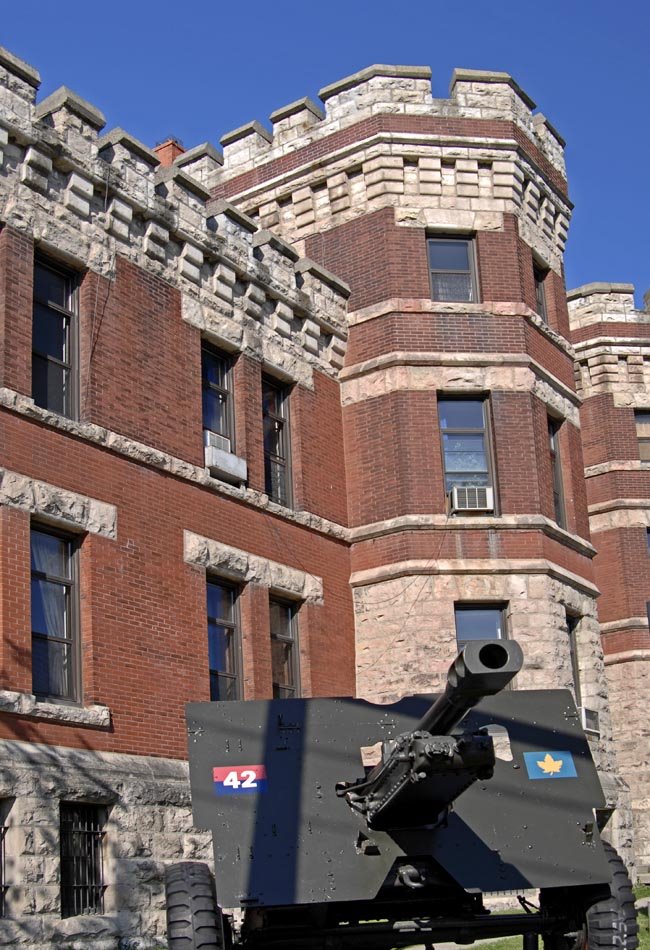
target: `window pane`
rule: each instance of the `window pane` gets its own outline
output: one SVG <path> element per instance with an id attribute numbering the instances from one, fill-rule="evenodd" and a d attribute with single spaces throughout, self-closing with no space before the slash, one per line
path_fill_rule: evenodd
<path id="1" fill-rule="evenodd" d="M 207 585 L 207 610 L 209 618 L 232 622 L 234 618 L 234 613 L 235 593 L 234 589 L 224 585 L 209 583 Z"/>
<path id="2" fill-rule="evenodd" d="M 501 608 L 483 607 L 470 608 L 456 607 L 455 613 L 457 641 L 465 641 L 481 639 L 499 639 L 503 636 L 502 626 L 503 612 Z"/>
<path id="3" fill-rule="evenodd" d="M 263 422 L 264 436 L 264 447 L 265 453 L 279 457 L 284 459 L 283 436 L 283 423 L 265 415 Z"/>
<path id="4" fill-rule="evenodd" d="M 650 461 L 650 440 L 639 440 L 639 446 L 640 460 L 646 460 Z"/>
<path id="5" fill-rule="evenodd" d="M 232 701 L 239 699 L 237 679 L 233 676 L 225 676 L 216 671 L 211 671 L 210 680 L 210 697 L 211 701 Z"/>
<path id="6" fill-rule="evenodd" d="M 278 636 L 291 638 L 293 634 L 292 625 L 293 609 L 291 605 L 282 603 L 275 601 L 270 601 L 270 627 L 272 636 Z"/>
<path id="7" fill-rule="evenodd" d="M 227 437 L 229 436 L 229 429 L 227 411 L 227 397 L 223 394 L 215 390 L 207 389 L 203 389 L 203 428 L 215 432 Z"/>
<path id="8" fill-rule="evenodd" d="M 72 698 L 74 693 L 72 676 L 71 649 L 69 643 L 63 643 L 39 637 L 32 637 L 32 690 L 34 694 L 63 698 Z"/>
<path id="9" fill-rule="evenodd" d="M 67 358 L 66 348 L 68 319 L 56 311 L 49 309 L 39 304 L 34 304 L 33 349 L 41 354 L 51 356 L 64 362 Z"/>
<path id="10" fill-rule="evenodd" d="M 431 273 L 432 297 L 433 300 L 445 302 L 471 302 L 473 298 L 471 274 L 457 274 Z"/>
<path id="11" fill-rule="evenodd" d="M 263 390 L 262 394 L 263 402 L 263 412 L 278 416 L 283 416 L 283 394 L 279 388 L 268 383 L 263 383 Z"/>
<path id="12" fill-rule="evenodd" d="M 205 383 L 211 384 L 223 389 L 228 389 L 228 376 L 229 364 L 228 360 L 211 350 L 203 347 L 202 354 L 202 374 Z"/>
<path id="13" fill-rule="evenodd" d="M 234 673 L 235 669 L 233 650 L 233 644 L 232 629 L 210 622 L 208 625 L 209 645 L 209 669 L 223 672 Z"/>
<path id="14" fill-rule="evenodd" d="M 484 448 L 484 435 L 445 435 L 443 437 L 446 471 L 450 473 L 459 472 L 487 472 L 487 460 Z"/>
<path id="15" fill-rule="evenodd" d="M 435 270 L 452 271 L 470 271 L 469 245 L 467 241 L 459 240 L 450 241 L 430 240 L 428 243 L 430 267 Z"/>
<path id="16" fill-rule="evenodd" d="M 293 644 L 277 640 L 272 640 L 272 675 L 273 683 L 282 686 L 294 686 L 293 666 L 292 659 Z"/>
<path id="17" fill-rule="evenodd" d="M 286 470 L 284 464 L 279 462 L 274 461 L 267 456 L 265 459 L 265 489 L 270 498 L 279 504 L 287 504 L 288 500 L 288 493 L 286 481 Z"/>
<path id="18" fill-rule="evenodd" d="M 39 300 L 46 303 L 51 302 L 61 307 L 68 308 L 69 304 L 68 297 L 68 288 L 69 284 L 67 279 L 61 275 L 42 266 L 36 265 L 34 273 L 34 296 Z"/>
<path id="19" fill-rule="evenodd" d="M 38 530 L 34 527 L 30 533 L 31 566 L 32 570 L 45 574 L 66 578 L 70 578 L 70 541 Z"/>
<path id="20" fill-rule="evenodd" d="M 69 636 L 67 620 L 67 607 L 68 597 L 66 588 L 62 585 L 45 581 L 40 579 L 32 578 L 31 587 L 31 597 L 32 631 L 49 637 L 64 638 Z"/>
<path id="21" fill-rule="evenodd" d="M 64 414 L 66 410 L 66 397 L 67 375 L 65 368 L 34 354 L 32 362 L 32 394 L 35 404 L 39 406 L 60 414 Z"/>
<path id="22" fill-rule="evenodd" d="M 484 429 L 483 403 L 481 400 L 439 400 L 438 409 L 441 428 L 446 429 Z"/>

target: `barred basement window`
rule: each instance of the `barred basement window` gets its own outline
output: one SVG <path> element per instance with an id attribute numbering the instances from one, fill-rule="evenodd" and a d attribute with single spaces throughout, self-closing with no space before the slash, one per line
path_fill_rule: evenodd
<path id="1" fill-rule="evenodd" d="M 37 406 L 74 419 L 77 409 L 77 297 L 73 275 L 53 264 L 40 260 L 35 262 L 32 340 L 32 396 Z"/>
<path id="2" fill-rule="evenodd" d="M 274 698 L 293 698 L 300 695 L 297 644 L 296 615 L 296 604 L 273 599 L 269 599 L 272 660 L 272 674 L 273 694 Z"/>
<path id="3" fill-rule="evenodd" d="M 432 300 L 446 302 L 476 302 L 478 298 L 478 284 L 473 240 L 448 237 L 443 238 L 431 238 L 427 240 L 430 274 Z"/>
<path id="4" fill-rule="evenodd" d="M 264 377 L 262 382 L 265 485 L 265 490 L 271 500 L 287 507 L 291 505 L 291 490 L 289 444 L 288 389 L 274 380 Z"/>
<path id="5" fill-rule="evenodd" d="M 61 914 L 63 918 L 84 914 L 102 914 L 105 885 L 103 875 L 103 826 L 105 819 L 104 809 L 93 804 L 60 802 L 61 903 Z"/>

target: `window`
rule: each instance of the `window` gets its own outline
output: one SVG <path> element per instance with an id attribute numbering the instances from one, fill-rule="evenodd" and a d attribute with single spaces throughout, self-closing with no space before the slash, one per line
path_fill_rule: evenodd
<path id="1" fill-rule="evenodd" d="M 580 678 L 580 670 L 576 636 L 580 618 L 567 612 L 566 615 L 566 621 L 569 644 L 569 648 L 576 706 L 582 706 Z"/>
<path id="2" fill-rule="evenodd" d="M 237 588 L 217 580 L 207 580 L 208 651 L 209 655 L 210 700 L 235 700 L 240 698 L 239 645 L 240 640 L 238 610 L 238 593 Z"/>
<path id="3" fill-rule="evenodd" d="M 445 489 L 448 494 L 453 487 L 478 486 L 488 486 L 492 484 L 489 450 L 487 419 L 487 401 L 480 399 L 439 399 L 438 404 L 438 411 L 441 434 L 445 477 Z"/>
<path id="4" fill-rule="evenodd" d="M 635 411 L 635 420 L 640 460 L 645 461 L 650 461 L 650 410 Z"/>
<path id="5" fill-rule="evenodd" d="M 566 524 L 562 479 L 561 463 L 559 445 L 559 432 L 561 424 L 559 421 L 549 416 L 548 421 L 549 452 L 551 468 L 554 511 L 555 520 L 560 527 L 564 528 Z"/>
<path id="6" fill-rule="evenodd" d="M 77 596 L 77 560 L 75 539 L 40 527 L 31 529 L 31 617 L 32 639 L 32 692 L 42 698 L 76 701 L 79 697 L 78 631 L 79 627 Z"/>
<path id="7" fill-rule="evenodd" d="M 456 604 L 454 608 L 457 644 L 460 651 L 469 641 L 475 640 L 504 638 L 505 634 L 505 610 L 504 605 Z"/>
<path id="8" fill-rule="evenodd" d="M 206 443 L 228 452 L 232 451 L 233 444 L 232 381 L 232 362 L 229 356 L 204 343 L 201 350 L 202 364 L 202 382 L 203 428 L 206 435 Z"/>
<path id="9" fill-rule="evenodd" d="M 71 274 L 38 259 L 35 265 L 32 340 L 32 395 L 36 405 L 68 417 L 74 417 L 76 410 L 76 294 Z"/>
<path id="10" fill-rule="evenodd" d="M 296 608 L 294 604 L 278 600 L 271 599 L 269 604 L 270 612 L 271 645 L 272 653 L 272 671 L 273 693 L 274 698 L 292 698 L 300 695 L 299 689 L 296 620 Z"/>
<path id="11" fill-rule="evenodd" d="M 474 302 L 478 300 L 477 283 L 474 249 L 474 243 L 471 239 L 451 238 L 431 238 L 427 240 L 432 299 L 437 301 L 460 302 Z"/>
<path id="12" fill-rule="evenodd" d="M 289 506 L 291 502 L 289 456 L 288 397 L 288 390 L 277 382 L 265 377 L 262 382 L 265 484 L 265 490 L 271 500 L 285 506 Z"/>
<path id="13" fill-rule="evenodd" d="M 545 282 L 548 272 L 538 265 L 534 263 L 533 270 L 536 299 L 536 308 L 537 312 L 544 322 L 548 324 L 548 316 L 546 303 Z"/>
<path id="14" fill-rule="evenodd" d="M 104 889 L 102 845 L 104 833 L 102 829 L 105 820 L 104 809 L 98 806 L 82 803 L 68 803 L 60 802 L 61 905 L 61 914 L 63 918 L 84 914 L 102 914 Z"/>

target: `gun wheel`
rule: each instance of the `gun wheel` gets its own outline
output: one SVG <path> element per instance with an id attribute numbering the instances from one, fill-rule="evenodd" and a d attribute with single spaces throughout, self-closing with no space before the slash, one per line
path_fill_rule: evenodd
<path id="1" fill-rule="evenodd" d="M 225 918 L 217 903 L 212 875 L 208 866 L 201 862 L 183 862 L 165 867 L 165 888 L 167 911 L 168 950 L 227 950 Z"/>
<path id="2" fill-rule="evenodd" d="M 610 898 L 597 903 L 588 910 L 584 927 L 577 935 L 567 936 L 544 936 L 544 950 L 612 950 L 637 950 L 639 945 L 638 936 L 638 924 L 631 881 L 624 863 L 614 848 L 604 841 L 603 845 L 610 870 Z"/>

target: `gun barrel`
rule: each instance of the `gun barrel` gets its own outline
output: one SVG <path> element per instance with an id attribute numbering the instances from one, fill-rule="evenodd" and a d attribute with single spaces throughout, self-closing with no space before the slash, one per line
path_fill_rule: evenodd
<path id="1" fill-rule="evenodd" d="M 521 669 L 523 662 L 523 654 L 518 642 L 511 640 L 478 640 L 468 642 L 449 668 L 445 690 L 434 702 L 418 724 L 417 729 L 436 735 L 447 735 L 483 697 L 493 695 L 501 691 Z"/>

